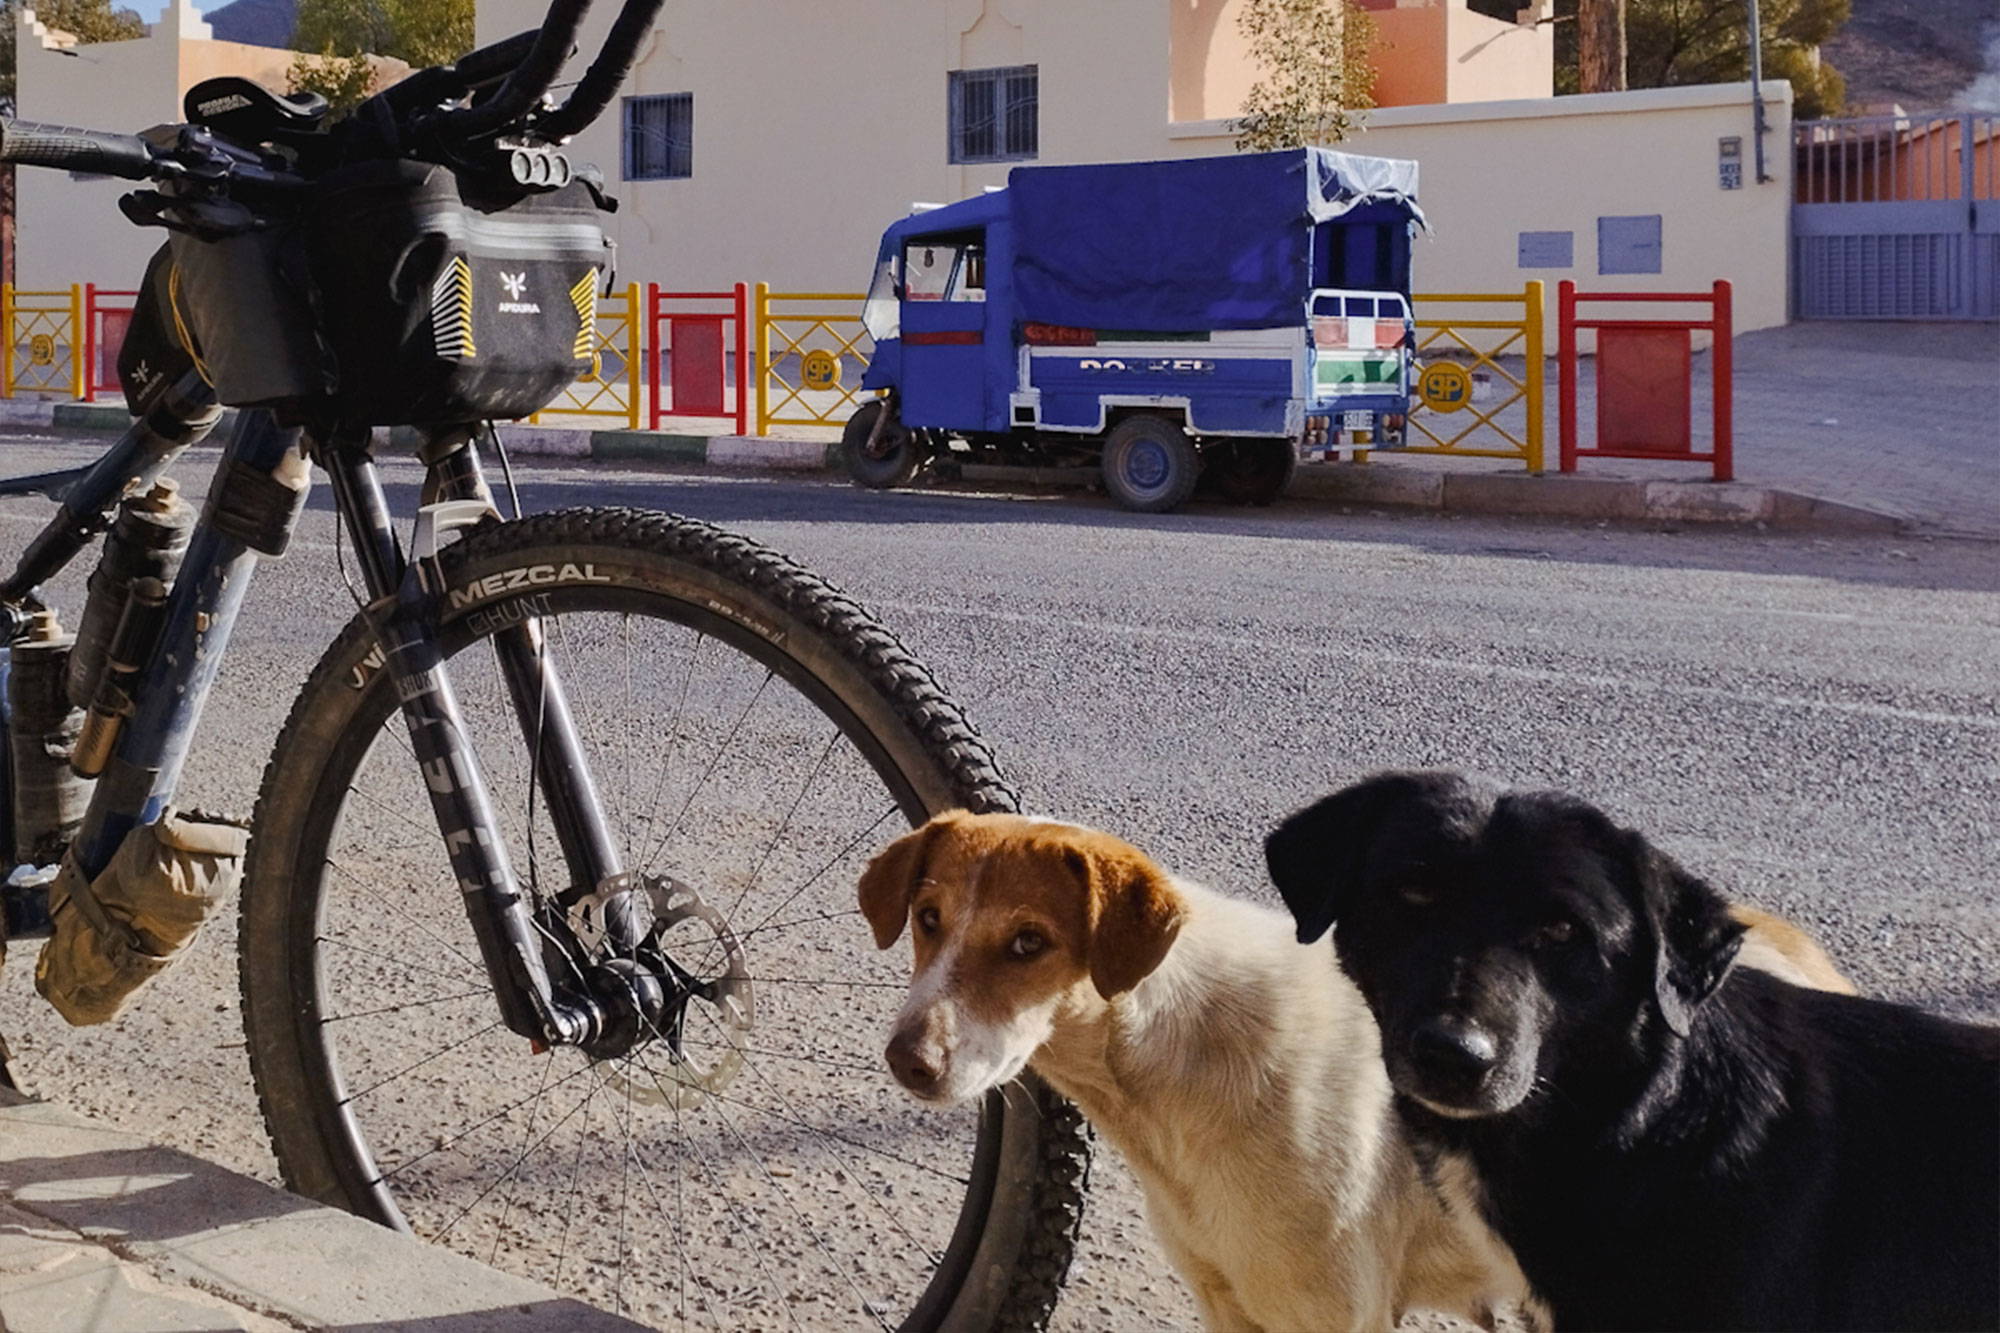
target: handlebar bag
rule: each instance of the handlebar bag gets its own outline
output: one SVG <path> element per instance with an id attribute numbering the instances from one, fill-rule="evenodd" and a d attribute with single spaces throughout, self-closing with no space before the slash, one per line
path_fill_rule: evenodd
<path id="1" fill-rule="evenodd" d="M 322 335 L 335 372 L 334 405 L 343 420 L 366 425 L 423 425 L 526 416 L 546 406 L 593 365 L 597 294 L 609 269 L 610 251 L 594 196 L 582 183 L 543 193 L 484 191 L 441 165 L 399 160 L 344 167 L 324 177 L 303 226 Z"/>
<path id="2" fill-rule="evenodd" d="M 162 245 L 151 259 L 135 299 L 132 314 L 118 352 L 118 371 L 128 407 L 133 416 L 144 415 L 160 386 L 173 384 L 194 367 L 195 357 L 176 331 L 171 301 L 173 259 L 170 245 Z"/>
<path id="3" fill-rule="evenodd" d="M 135 311 L 135 329 L 142 314 L 160 326 L 163 338 L 182 351 L 226 406 L 281 406 L 323 398 L 333 384 L 330 356 L 316 333 L 304 252 L 294 227 L 278 227 L 208 240 L 177 231 L 169 239 L 172 261 L 156 297 L 152 271 Z"/>

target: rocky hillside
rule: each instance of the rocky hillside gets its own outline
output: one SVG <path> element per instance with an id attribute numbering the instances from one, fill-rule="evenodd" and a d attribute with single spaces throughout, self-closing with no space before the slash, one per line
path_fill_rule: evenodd
<path id="1" fill-rule="evenodd" d="M 1888 109 L 1892 103 L 1911 111 L 1942 109 L 1966 105 L 1965 93 L 1984 74 L 1992 75 L 1980 85 L 1981 100 L 2000 111 L 2000 0 L 1852 0 L 1852 15 L 1844 29 L 1822 47 L 1823 55 L 1846 77 L 1849 109 L 1857 113 Z"/>

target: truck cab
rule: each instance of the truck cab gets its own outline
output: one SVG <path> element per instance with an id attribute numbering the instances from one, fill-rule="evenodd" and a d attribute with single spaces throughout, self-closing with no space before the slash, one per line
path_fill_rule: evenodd
<path id="1" fill-rule="evenodd" d="M 1268 504 L 1300 461 L 1403 443 L 1414 343 L 1409 298 L 1411 240 L 1422 219 L 1415 202 L 1415 164 L 1304 149 L 1231 158 L 1096 166 L 1015 168 L 1006 188 L 951 205 L 914 211 L 885 230 L 862 318 L 876 345 L 863 386 L 883 393 L 850 420 L 842 446 L 857 483 L 900 485 L 933 458 L 956 455 L 1015 463 L 1096 465 L 1109 491 L 1128 507 L 1155 512 L 1177 506 L 1205 479 L 1226 498 Z"/>

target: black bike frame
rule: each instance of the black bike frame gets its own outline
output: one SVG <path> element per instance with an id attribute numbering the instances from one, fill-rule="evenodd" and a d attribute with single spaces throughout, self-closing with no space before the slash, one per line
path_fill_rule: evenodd
<path id="1" fill-rule="evenodd" d="M 302 440 L 300 430 L 280 428 L 268 411 L 240 413 L 172 590 L 162 635 L 144 674 L 137 706 L 99 780 L 71 854 L 87 876 L 100 873 L 132 828 L 159 819 L 169 805 L 207 696 L 228 644 L 259 554 L 215 516 L 229 511 L 232 490 L 296 472 L 302 445 L 332 479 L 337 511 L 357 554 L 382 663 L 394 686 L 466 910 L 508 1028 L 536 1042 L 586 1042 L 602 1028 L 600 1010 L 581 989 L 551 982 L 533 899 L 520 888 L 445 666 L 436 610 L 447 594 L 435 554 L 452 529 L 497 519 L 469 428 L 433 432 L 423 450 L 429 469 L 410 559 L 395 534 L 365 434 Z M 563 904 L 613 882 L 621 868 L 565 694 L 538 622 L 532 619 L 494 634 L 494 647 L 569 874 Z M 0 591 L 4 603 L 39 602 L 38 587 L 84 549 L 134 478 L 150 484 L 183 449 L 205 436 L 219 414 L 207 387 L 190 376 L 89 468 L 0 483 L 0 495 L 43 493 L 62 498 L 62 508 L 31 544 Z M 634 914 L 610 911 L 606 925 L 639 928 Z M 637 939 L 614 939 L 613 947 L 629 951 Z"/>

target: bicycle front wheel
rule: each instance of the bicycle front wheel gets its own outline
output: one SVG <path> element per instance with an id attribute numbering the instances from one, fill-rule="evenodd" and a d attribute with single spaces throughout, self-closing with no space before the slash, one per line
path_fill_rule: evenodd
<path id="1" fill-rule="evenodd" d="M 726 1000 L 691 1004 L 678 1048 L 644 1041 L 619 1058 L 595 1061 L 572 1047 L 538 1052 L 502 1026 L 371 629 L 359 617 L 324 656 L 295 704 L 263 781 L 242 897 L 241 970 L 248 1047 L 267 1127 L 288 1186 L 644 1321 L 677 1328 L 1008 1329 L 1043 1325 L 1070 1260 L 1088 1159 L 1077 1113 L 1032 1080 L 956 1114 L 915 1106 L 888 1079 L 879 1046 L 908 978 L 903 951 L 876 952 L 853 891 L 864 860 L 896 833 L 944 808 L 1013 809 L 1015 800 L 982 741 L 924 668 L 855 604 L 775 552 L 702 523 L 638 510 L 575 510 L 496 525 L 445 550 L 438 633 L 523 886 L 545 902 L 569 887 L 553 828 L 530 779 L 532 760 L 488 638 L 533 616 L 563 681 L 626 869 L 642 873 L 668 906 L 670 948 L 730 981 Z"/>

